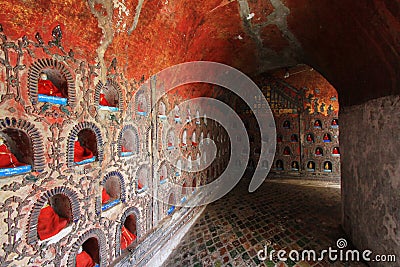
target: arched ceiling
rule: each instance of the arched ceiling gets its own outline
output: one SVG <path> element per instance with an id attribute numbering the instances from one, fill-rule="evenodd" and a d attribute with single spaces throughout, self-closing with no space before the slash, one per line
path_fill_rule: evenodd
<path id="1" fill-rule="evenodd" d="M 357 104 L 372 98 L 393 94 L 399 94 L 400 6 L 399 1 L 387 0 L 342 1 L 314 0 L 208 0 L 200 1 L 178 0 L 87 0 L 20 0 L 16 1 L 1 1 L 0 6 L 0 20 L 6 35 L 11 38 L 21 38 L 24 34 L 33 39 L 36 32 L 40 32 L 44 40 L 51 40 L 51 30 L 60 23 L 63 33 L 63 46 L 74 50 L 77 58 L 81 57 L 93 62 L 99 61 L 104 73 L 114 57 L 128 78 L 139 80 L 143 75 L 147 77 L 169 66 L 183 62 L 197 60 L 209 60 L 225 63 L 237 68 L 251 76 L 280 67 L 306 63 L 321 72 L 338 90 L 342 104 L 347 105 Z"/>

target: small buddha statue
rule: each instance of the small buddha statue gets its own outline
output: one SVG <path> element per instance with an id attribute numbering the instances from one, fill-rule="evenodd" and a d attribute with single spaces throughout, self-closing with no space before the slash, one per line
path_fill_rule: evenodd
<path id="1" fill-rule="evenodd" d="M 96 265 L 94 261 L 90 255 L 80 247 L 76 256 L 76 267 L 92 267 Z"/>
<path id="2" fill-rule="evenodd" d="M 138 112 L 144 112 L 144 108 L 143 103 L 142 101 L 139 101 L 138 106 Z"/>
<path id="3" fill-rule="evenodd" d="M 310 169 L 314 169 L 313 163 L 311 162 L 309 162 L 308 167 Z"/>
<path id="4" fill-rule="evenodd" d="M 133 152 L 125 146 L 123 145 L 121 145 L 121 152 Z"/>
<path id="5" fill-rule="evenodd" d="M 322 156 L 322 150 L 319 148 L 317 148 L 315 152 L 315 155 L 320 156 Z"/>
<path id="6" fill-rule="evenodd" d="M 311 134 L 307 134 L 306 140 L 308 141 L 306 142 L 313 142 L 313 138 Z"/>
<path id="7" fill-rule="evenodd" d="M 168 138 L 167 146 L 171 148 L 172 147 L 174 146 L 173 140 L 173 136 L 170 134 L 169 133 Z"/>
<path id="8" fill-rule="evenodd" d="M 329 136 L 326 132 L 323 137 L 323 141 L 326 142 L 330 142 L 331 141 Z"/>
<path id="9" fill-rule="evenodd" d="M 297 161 L 295 161 L 292 163 L 292 167 L 294 170 L 298 170 L 298 165 Z"/>
<path id="10" fill-rule="evenodd" d="M 277 137 L 277 142 L 280 143 L 283 141 L 282 138 L 281 134 L 280 136 L 279 134 Z"/>
<path id="11" fill-rule="evenodd" d="M 111 198 L 109 194 L 107 193 L 105 188 L 103 188 L 102 191 L 102 204 L 105 204 L 109 202 Z"/>
<path id="12" fill-rule="evenodd" d="M 132 233 L 124 226 L 122 226 L 121 231 L 121 237 L 120 244 L 121 250 L 123 250 L 125 249 L 136 240 L 136 235 Z"/>
<path id="13" fill-rule="evenodd" d="M 283 128 L 288 129 L 290 128 L 290 122 L 288 121 L 284 121 Z"/>
<path id="14" fill-rule="evenodd" d="M 41 71 L 38 83 L 38 93 L 50 96 L 63 97 L 63 95 L 59 89 L 51 82 L 53 81 L 48 80 L 48 77 L 46 73 L 42 72 Z"/>
<path id="15" fill-rule="evenodd" d="M 325 171 L 326 170 L 330 170 L 330 167 L 328 162 L 326 162 L 324 166 Z"/>
<path id="16" fill-rule="evenodd" d="M 283 152 L 283 155 L 290 155 L 290 149 L 287 147 L 286 146 Z"/>
<path id="17" fill-rule="evenodd" d="M 53 236 L 60 232 L 60 231 L 66 227 L 69 222 L 70 221 L 66 218 L 60 217 L 54 210 L 51 205 L 48 204 L 40 210 L 40 214 L 39 214 L 37 227 L 38 235 L 40 240 L 44 240 Z"/>
<path id="18" fill-rule="evenodd" d="M 338 122 L 337 119 L 333 119 L 331 125 L 334 126 L 338 126 Z"/>
<path id="19" fill-rule="evenodd" d="M 174 110 L 175 115 L 174 116 L 175 120 L 179 120 L 180 119 L 180 115 L 179 108 L 177 105 L 175 105 Z"/>
<path id="20" fill-rule="evenodd" d="M 334 147 L 332 153 L 332 154 L 336 154 L 336 155 L 340 154 L 339 149 L 338 147 Z"/>
<path id="21" fill-rule="evenodd" d="M 314 123 L 314 128 L 321 128 L 322 125 L 321 124 L 320 120 L 316 120 Z"/>
<path id="22" fill-rule="evenodd" d="M 108 101 L 106 98 L 104 93 L 102 92 L 100 93 L 100 97 L 99 104 L 102 106 L 112 106 Z"/>
<path id="23" fill-rule="evenodd" d="M 292 136 L 291 134 L 291 142 L 298 142 L 298 140 L 297 135 L 293 134 Z"/>
<path id="24" fill-rule="evenodd" d="M 198 144 L 196 138 L 196 134 L 197 133 L 193 132 L 192 136 L 191 140 L 192 138 L 191 142 L 192 140 L 192 145 L 193 147 L 197 147 Z"/>
<path id="25" fill-rule="evenodd" d="M 6 146 L 5 141 L 0 135 L 0 168 L 13 168 L 26 165 L 26 164 L 19 162 L 17 158 L 15 156 L 9 149 L 7 145 Z"/>
<path id="26" fill-rule="evenodd" d="M 142 182 L 139 178 L 138 183 L 138 190 L 144 189 L 142 188 L 144 187 Z"/>
<path id="27" fill-rule="evenodd" d="M 74 147 L 74 162 L 78 162 L 83 161 L 83 160 L 92 158 L 94 156 L 91 150 L 81 145 L 80 140 L 79 142 L 78 137 L 75 138 Z"/>

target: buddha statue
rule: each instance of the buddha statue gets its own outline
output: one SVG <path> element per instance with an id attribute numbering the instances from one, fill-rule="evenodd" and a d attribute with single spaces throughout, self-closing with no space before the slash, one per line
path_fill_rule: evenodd
<path id="1" fill-rule="evenodd" d="M 121 152 L 131 152 L 131 150 L 127 149 L 125 146 L 121 145 Z"/>
<path id="2" fill-rule="evenodd" d="M 96 265 L 94 261 L 90 255 L 80 247 L 77 254 L 76 259 L 76 267 L 92 267 Z"/>
<path id="3" fill-rule="evenodd" d="M 338 122 L 337 119 L 333 119 L 331 125 L 334 126 L 338 126 Z"/>
<path id="4" fill-rule="evenodd" d="M 109 194 L 107 192 L 105 188 L 103 188 L 102 191 L 102 204 L 105 204 L 109 202 L 111 198 Z"/>
<path id="5" fill-rule="evenodd" d="M 323 141 L 326 142 L 330 142 L 331 140 L 328 134 L 326 132 L 323 137 Z"/>
<path id="6" fill-rule="evenodd" d="M 299 166 L 298 167 L 298 162 L 296 161 L 295 160 L 292 164 L 292 169 L 297 170 L 298 170 Z"/>
<path id="7" fill-rule="evenodd" d="M 60 231 L 66 227 L 69 222 L 70 221 L 66 218 L 60 217 L 54 210 L 51 205 L 48 204 L 40 210 L 40 214 L 39 214 L 37 227 L 38 235 L 40 240 L 44 240 L 53 236 L 60 232 Z"/>
<path id="8" fill-rule="evenodd" d="M 60 90 L 51 82 L 53 81 L 48 80 L 48 77 L 46 73 L 42 72 L 41 71 L 40 76 L 38 82 L 38 93 L 50 96 L 60 97 L 64 97 Z"/>
<path id="9" fill-rule="evenodd" d="M 314 169 L 314 167 L 313 162 L 310 161 L 308 165 L 308 169 Z"/>
<path id="10" fill-rule="evenodd" d="M 125 249 L 136 240 L 136 235 L 132 233 L 124 226 L 122 226 L 121 231 L 121 235 L 120 246 L 121 250 L 123 250 Z"/>
<path id="11" fill-rule="evenodd" d="M 168 138 L 167 147 L 172 148 L 174 145 L 174 137 L 172 133 L 171 132 L 168 136 Z"/>
<path id="12" fill-rule="evenodd" d="M 298 142 L 298 140 L 297 135 L 293 134 L 291 136 L 291 142 Z"/>
<path id="13" fill-rule="evenodd" d="M 290 122 L 288 121 L 284 121 L 283 126 L 283 128 L 288 129 L 290 128 Z"/>
<path id="14" fill-rule="evenodd" d="M 26 165 L 26 164 L 19 162 L 18 160 L 5 143 L 5 140 L 0 135 L 0 168 L 13 168 Z"/>
<path id="15" fill-rule="evenodd" d="M 180 119 L 180 114 L 179 107 L 176 105 L 175 104 L 174 111 L 174 117 L 176 122 L 178 122 Z"/>
<path id="16" fill-rule="evenodd" d="M 322 148 L 317 148 L 315 152 L 315 155 L 320 156 L 324 155 L 323 154 L 322 150 L 320 149 Z"/>
<path id="17" fill-rule="evenodd" d="M 325 171 L 326 170 L 330 170 L 330 167 L 328 162 L 326 162 L 324 166 Z"/>
<path id="18" fill-rule="evenodd" d="M 74 162 L 79 162 L 88 159 L 92 158 L 94 156 L 92 151 L 89 149 L 81 145 L 80 140 L 79 142 L 78 137 L 75 138 L 74 147 Z"/>
<path id="19" fill-rule="evenodd" d="M 197 147 L 198 144 L 196 138 L 196 134 L 197 133 L 193 132 L 192 136 L 191 140 L 192 138 L 191 142 L 192 140 L 192 145 L 193 147 Z"/>
<path id="20" fill-rule="evenodd" d="M 333 154 L 337 155 L 340 154 L 339 149 L 338 147 L 334 147 L 332 153 Z"/>
<path id="21" fill-rule="evenodd" d="M 112 106 L 108 101 L 106 98 L 104 93 L 102 92 L 100 93 L 100 97 L 99 104 L 102 106 Z"/>
<path id="22" fill-rule="evenodd" d="M 287 147 L 286 146 L 283 152 L 283 155 L 290 155 L 290 149 Z"/>
<path id="23" fill-rule="evenodd" d="M 138 112 L 144 112 L 144 108 L 143 103 L 142 101 L 139 101 L 138 106 Z"/>
<path id="24" fill-rule="evenodd" d="M 314 141 L 312 135 L 311 134 L 307 134 L 306 141 L 309 142 L 313 142 Z"/>
<path id="25" fill-rule="evenodd" d="M 280 143 L 283 141 L 282 138 L 282 136 L 281 135 L 277 135 L 277 142 Z"/>
<path id="26" fill-rule="evenodd" d="M 314 128 L 321 128 L 322 126 L 320 120 L 316 120 L 314 123 Z"/>

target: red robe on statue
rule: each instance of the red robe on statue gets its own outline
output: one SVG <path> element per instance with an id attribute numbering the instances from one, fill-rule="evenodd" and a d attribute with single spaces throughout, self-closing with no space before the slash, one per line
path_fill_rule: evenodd
<path id="1" fill-rule="evenodd" d="M 39 80 L 38 85 L 38 93 L 41 94 L 49 95 L 50 96 L 63 97 L 63 96 L 59 89 L 49 80 Z"/>
<path id="2" fill-rule="evenodd" d="M 127 248 L 130 244 L 136 240 L 136 235 L 132 233 L 124 226 L 122 226 L 121 233 L 121 238 L 120 242 L 121 246 L 120 246 L 122 251 L 123 250 Z"/>
<path id="3" fill-rule="evenodd" d="M 110 201 L 110 197 L 106 191 L 105 188 L 103 188 L 102 193 L 102 204 L 104 204 Z"/>
<path id="4" fill-rule="evenodd" d="M 121 146 L 121 152 L 131 152 L 131 151 L 127 149 L 123 146 Z"/>
<path id="5" fill-rule="evenodd" d="M 77 255 L 76 258 L 76 267 L 91 267 L 95 266 L 95 262 L 94 261 L 91 257 L 86 251 L 83 251 Z"/>
<path id="6" fill-rule="evenodd" d="M 38 220 L 37 229 L 39 237 L 40 240 L 44 240 L 55 235 L 65 228 L 68 223 L 68 219 L 60 217 L 53 209 L 51 206 L 47 206 L 43 208 L 42 208 L 40 212 Z"/>
<path id="7" fill-rule="evenodd" d="M 13 153 L 9 150 L 6 144 L 1 144 L 0 147 L 0 168 L 12 168 L 25 165 L 27 164 L 20 163 Z"/>
<path id="8" fill-rule="evenodd" d="M 74 146 L 74 162 L 79 162 L 93 157 L 93 153 L 87 148 L 82 146 L 81 145 L 79 141 L 75 141 Z"/>
<path id="9" fill-rule="evenodd" d="M 100 93 L 100 99 L 99 104 L 103 106 L 113 106 L 106 100 L 108 99 L 106 99 L 104 94 Z"/>

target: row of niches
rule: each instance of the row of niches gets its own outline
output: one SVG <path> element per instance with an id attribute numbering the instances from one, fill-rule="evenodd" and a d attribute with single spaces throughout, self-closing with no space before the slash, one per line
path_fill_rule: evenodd
<path id="1" fill-rule="evenodd" d="M 323 129 L 325 128 L 321 120 L 320 119 L 316 119 L 316 120 L 310 122 L 313 129 Z M 282 125 L 282 128 L 285 129 L 296 129 L 297 127 L 298 126 L 293 127 L 293 126 L 289 120 L 285 120 Z M 338 119 L 335 118 L 331 120 L 329 127 L 334 129 L 339 127 L 339 124 Z"/>
<path id="2" fill-rule="evenodd" d="M 334 164 L 330 161 L 323 161 L 320 166 L 317 166 L 316 162 L 311 160 L 307 162 L 307 164 L 300 169 L 300 166 L 298 161 L 293 161 L 289 163 L 289 162 L 285 164 L 283 160 L 279 159 L 275 162 L 274 170 L 277 171 L 296 171 L 304 170 L 310 172 L 315 172 L 319 171 L 328 173 L 332 173 L 334 169 L 333 170 Z"/>
<path id="3" fill-rule="evenodd" d="M 54 104 L 74 106 L 76 93 L 73 77 L 67 66 L 63 63 L 52 59 L 39 59 L 30 66 L 28 79 L 30 100 L 34 104 L 41 102 L 46 102 Z M 95 88 L 94 100 L 100 110 L 117 111 L 121 111 L 123 107 L 123 94 L 121 86 L 114 80 L 108 79 L 104 84 L 99 81 Z M 135 95 L 135 105 L 131 106 L 139 116 L 148 116 L 150 109 L 150 102 L 148 96 L 143 90 L 139 90 Z M 195 116 L 195 123 L 200 126 L 201 122 L 200 112 L 198 109 L 193 115 L 188 107 L 186 114 L 183 119 L 178 105 L 175 105 L 171 113 L 172 118 L 176 123 L 184 121 L 188 123 L 192 122 L 192 116 Z M 161 121 L 167 119 L 167 110 L 164 102 L 160 101 L 158 105 L 158 117 Z M 205 124 L 207 124 L 207 117 L 205 113 L 202 117 Z"/>
<path id="4" fill-rule="evenodd" d="M 33 104 L 36 104 L 42 102 L 61 105 L 75 106 L 76 98 L 75 84 L 73 76 L 67 66 L 63 63 L 56 60 L 46 58 L 37 60 L 30 66 L 28 76 L 28 85 L 30 99 Z M 103 84 L 100 80 L 95 88 L 94 100 L 100 110 L 119 111 L 123 109 L 123 96 L 122 89 L 118 83 L 113 80 L 109 79 Z M 136 96 L 136 105 L 138 108 L 137 113 L 140 115 L 146 116 L 149 108 L 147 98 L 143 91 Z"/>
<path id="5" fill-rule="evenodd" d="M 321 135 L 314 135 L 314 133 L 307 133 L 305 136 L 305 142 L 308 143 L 313 143 L 318 142 L 329 143 L 333 141 L 331 133 L 324 133 Z M 277 141 L 278 145 L 279 143 L 288 142 L 297 143 L 299 142 L 299 138 L 298 134 L 291 134 L 287 141 L 286 139 L 285 139 L 283 134 L 279 133 L 277 135 Z M 337 135 L 332 136 L 336 139 L 337 139 Z"/>
<path id="6" fill-rule="evenodd" d="M 45 165 L 43 139 L 39 131 L 33 124 L 25 120 L 5 117 L 7 118 L 0 119 L 0 177 L 8 176 L 25 173 L 32 171 L 39 172 L 43 171 Z M 83 122 L 74 126 L 67 138 L 67 163 L 68 167 L 72 167 L 86 164 L 94 162 L 101 162 L 103 158 L 103 153 L 104 147 L 101 130 L 93 123 L 89 122 Z M 120 131 L 117 142 L 117 154 L 121 157 L 127 157 L 139 155 L 140 149 L 139 133 L 134 125 L 126 125 Z"/>
<path id="7" fill-rule="evenodd" d="M 330 150 L 327 150 L 330 148 L 316 147 L 314 151 L 314 156 L 319 156 L 321 157 L 325 155 L 325 153 L 329 154 L 334 157 L 338 157 L 340 156 L 340 152 L 339 147 L 334 147 Z M 289 146 L 285 146 L 282 150 L 282 151 L 277 150 L 278 153 L 276 154 L 281 154 L 284 156 L 291 156 L 296 154 L 297 156 L 300 152 L 298 147 L 297 151 L 293 151 Z"/>
<path id="8" fill-rule="evenodd" d="M 183 123 L 190 124 L 194 122 L 195 124 L 199 126 L 201 125 L 201 121 L 203 121 L 204 125 L 208 124 L 207 116 L 205 113 L 201 116 L 199 110 L 196 110 L 195 114 L 192 114 L 190 107 L 186 109 L 186 115 L 182 117 L 181 111 L 178 105 L 175 105 L 170 115 L 172 122 L 177 123 Z M 167 112 L 165 103 L 163 101 L 159 101 L 158 108 L 158 119 L 162 122 L 167 120 Z"/>
<path id="9" fill-rule="evenodd" d="M 30 244 L 51 244 L 56 243 L 71 233 L 73 229 L 73 225 L 79 221 L 80 215 L 80 208 L 76 193 L 71 189 L 64 187 L 58 187 L 44 193 L 40 199 L 35 204 L 31 211 L 29 218 L 27 241 Z M 103 212 L 117 206 L 120 202 L 125 203 L 125 187 L 117 172 L 107 175 L 101 184 L 101 196 L 94 198 L 101 200 L 101 211 L 96 210 L 96 213 Z M 168 199 L 170 201 L 165 203 L 165 214 L 160 217 L 171 215 L 178 203 L 183 203 L 190 200 L 195 193 L 198 186 L 198 179 L 194 178 L 190 179 L 185 179 L 181 185 L 180 194 L 179 199 L 170 200 L 171 195 L 176 196 L 170 191 Z M 116 237 L 120 237 L 121 250 L 123 250 L 136 240 L 137 233 L 136 229 L 137 219 L 137 214 L 131 214 L 121 218 L 119 228 L 121 234 Z"/>
<path id="10" fill-rule="evenodd" d="M 212 129 L 207 130 L 203 127 L 198 129 L 194 128 L 186 127 L 182 128 L 184 129 L 172 127 L 166 132 L 165 137 L 160 127 L 159 135 L 163 141 L 163 145 L 165 149 L 170 151 L 179 148 L 185 151 L 192 149 L 196 150 L 199 144 L 200 144 L 207 138 L 203 144 L 210 144 L 211 140 L 217 144 L 225 144 L 228 140 L 228 136 L 225 134 L 220 134 L 219 131 L 214 133 L 211 137 L 210 133 Z M 180 132 L 178 134 L 174 133 L 178 131 Z"/>
<path id="11" fill-rule="evenodd" d="M 8 176 L 35 171 L 39 172 L 43 170 L 45 165 L 43 142 L 42 136 L 34 124 L 24 120 L 6 117 L 0 120 L 0 176 Z M 93 123 L 89 122 L 83 122 L 74 126 L 67 139 L 67 165 L 70 167 L 96 162 L 102 162 L 104 147 L 101 130 Z M 116 152 L 118 156 L 123 157 L 137 156 L 140 152 L 140 144 L 139 133 L 135 126 L 130 124 L 123 127 L 118 135 Z M 194 131 L 191 138 L 191 145 L 197 148 L 197 144 L 203 140 L 203 130 L 198 140 Z M 172 149 L 175 145 L 175 141 L 173 131 L 170 131 L 172 137 L 168 140 L 167 149 Z M 227 140 L 225 136 L 217 136 L 216 140 L 223 141 Z M 224 149 L 221 153 L 225 153 L 228 149 Z M 185 145 L 183 139 L 181 145 Z"/>

